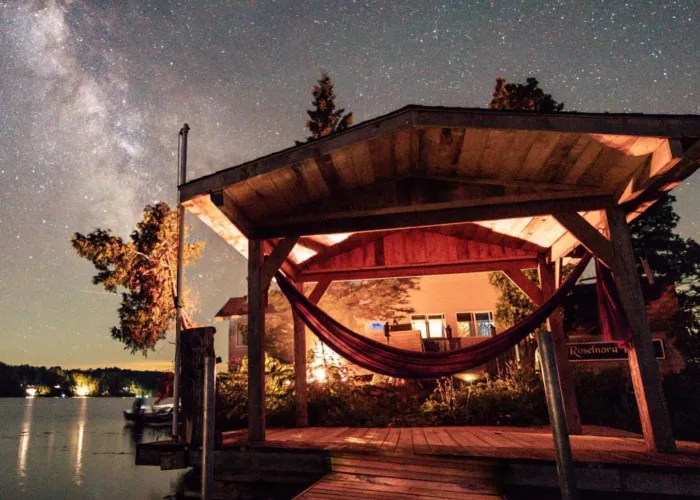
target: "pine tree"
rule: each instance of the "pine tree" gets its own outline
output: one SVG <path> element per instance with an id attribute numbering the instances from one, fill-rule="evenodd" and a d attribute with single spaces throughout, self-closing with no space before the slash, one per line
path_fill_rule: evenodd
<path id="1" fill-rule="evenodd" d="M 344 130 L 351 126 L 353 122 L 353 116 L 351 112 L 344 115 L 345 109 L 336 109 L 335 103 L 336 95 L 333 89 L 333 84 L 329 74 L 323 71 L 317 85 L 313 87 L 312 93 L 314 97 L 312 104 L 314 108 L 306 111 L 309 117 L 306 126 L 311 133 L 306 142 L 310 142 Z M 296 144 L 302 144 L 298 140 Z"/>
<path id="2" fill-rule="evenodd" d="M 171 210 L 166 202 L 145 206 L 143 217 L 130 237 L 131 241 L 125 242 L 119 237 L 112 236 L 109 230 L 97 229 L 87 235 L 75 233 L 70 242 L 78 254 L 92 262 L 97 271 L 92 280 L 93 284 L 100 285 L 109 293 L 117 293 L 121 289 L 125 289 L 119 309 L 119 326 L 112 327 L 111 335 L 133 353 L 142 352 L 145 356 L 149 350 L 154 350 L 158 341 L 165 338 L 167 331 L 173 327 L 176 314 L 175 307 L 178 236 L 177 211 Z M 203 242 L 185 245 L 183 262 L 186 267 L 201 255 Z M 183 327 L 192 327 L 191 310 L 186 292 L 183 301 Z"/>
<path id="3" fill-rule="evenodd" d="M 491 109 L 521 111 L 531 111 L 543 113 L 552 113 L 562 111 L 564 107 L 564 103 L 559 103 L 552 98 L 551 94 L 545 94 L 543 90 L 539 87 L 539 83 L 536 78 L 530 77 L 526 79 L 527 84 L 508 84 L 504 78 L 498 77 L 496 81 L 495 87 L 489 107 Z"/>

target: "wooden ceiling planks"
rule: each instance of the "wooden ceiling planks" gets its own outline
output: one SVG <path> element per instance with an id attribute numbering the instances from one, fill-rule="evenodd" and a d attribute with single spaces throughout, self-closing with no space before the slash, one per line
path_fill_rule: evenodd
<path id="1" fill-rule="evenodd" d="M 330 153 L 333 165 L 342 183 L 347 189 L 353 189 L 360 186 L 360 181 L 353 165 L 352 158 L 348 149 L 349 148 L 344 148 Z"/>
<path id="2" fill-rule="evenodd" d="M 537 174 L 544 165 L 547 159 L 551 154 L 556 146 L 562 134 L 554 132 L 540 132 L 535 142 L 530 150 L 521 167 L 517 172 L 516 179 L 523 180 L 534 180 Z"/>
<path id="3" fill-rule="evenodd" d="M 464 138 L 457 167 L 457 175 L 464 177 L 476 177 L 479 165 L 484 154 L 489 135 L 489 129 L 484 129 L 466 128 Z"/>
<path id="4" fill-rule="evenodd" d="M 542 202 L 542 207 L 558 207 L 558 201 L 589 216 L 606 195 L 627 202 L 631 210 L 647 199 L 646 190 L 664 191 L 697 169 L 698 148 L 687 154 L 700 127 L 697 117 L 658 117 L 599 115 L 554 115 L 496 114 L 487 111 L 408 108 L 367 125 L 360 125 L 334 137 L 278 153 L 181 186 L 186 201 L 199 193 L 202 199 L 187 205 L 233 244 L 238 244 L 225 229 L 229 217 L 245 232 L 267 237 L 309 233 L 304 224 L 318 232 L 390 229 L 414 224 L 429 232 L 426 225 L 434 215 L 436 224 L 461 224 L 454 237 L 473 237 L 502 247 L 512 237 L 523 250 L 541 251 L 556 243 L 557 248 L 571 247 L 566 231 L 532 204 Z M 307 235 L 292 259 L 304 263 L 315 252 L 324 253 L 339 240 Z M 414 237 L 425 242 L 413 251 L 429 253 L 411 256 L 415 260 L 430 256 L 441 236 L 433 234 Z M 208 192 L 220 192 L 223 186 L 224 199 L 219 209 L 211 203 Z M 506 219 L 464 224 L 497 216 Z M 523 208 L 520 218 L 514 204 Z M 213 217 L 212 209 L 222 215 Z M 581 196 L 591 196 L 590 203 Z"/>

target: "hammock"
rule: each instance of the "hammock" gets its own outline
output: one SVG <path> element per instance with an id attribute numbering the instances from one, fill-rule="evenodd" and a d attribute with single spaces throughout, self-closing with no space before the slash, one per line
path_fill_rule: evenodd
<path id="1" fill-rule="evenodd" d="M 401 349 L 383 344 L 352 331 L 335 320 L 310 301 L 279 272 L 275 275 L 278 285 L 289 301 L 294 311 L 321 341 L 350 362 L 373 372 L 397 378 L 435 378 L 455 374 L 481 365 L 516 345 L 535 329 L 560 306 L 564 298 L 572 289 L 591 258 L 589 253 L 580 262 L 562 285 L 548 300 L 522 321 L 502 333 L 474 345 L 446 352 L 420 352 Z"/>
<path id="2" fill-rule="evenodd" d="M 616 288 L 611 271 L 597 259 L 595 264 L 596 272 L 596 291 L 599 321 L 602 337 L 607 341 L 616 343 L 622 347 L 629 348 L 633 334 Z"/>

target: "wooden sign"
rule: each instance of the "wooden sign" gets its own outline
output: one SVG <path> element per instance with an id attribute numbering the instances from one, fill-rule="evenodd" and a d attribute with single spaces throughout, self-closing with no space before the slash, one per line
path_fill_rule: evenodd
<path id="1" fill-rule="evenodd" d="M 613 342 L 582 342 L 578 343 L 567 343 L 569 360 L 573 362 L 586 361 L 607 361 L 624 360 L 628 359 L 628 352 L 617 344 Z M 653 346 L 656 359 L 665 359 L 665 350 L 661 339 L 653 339 Z"/>

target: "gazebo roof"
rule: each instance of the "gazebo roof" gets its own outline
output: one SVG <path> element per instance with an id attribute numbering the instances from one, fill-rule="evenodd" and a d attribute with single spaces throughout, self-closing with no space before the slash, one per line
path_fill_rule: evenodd
<path id="1" fill-rule="evenodd" d="M 301 236 L 287 261 L 288 270 L 313 272 L 340 265 L 360 267 L 382 263 L 387 267 L 401 267 L 401 257 L 386 248 L 402 238 L 421 239 L 425 263 L 440 263 L 431 257 L 449 239 L 454 255 L 445 255 L 445 262 L 514 258 L 525 262 L 547 252 L 550 259 L 568 255 L 579 243 L 551 214 L 579 212 L 594 228 L 602 224 L 600 210 L 622 204 L 631 220 L 698 168 L 700 157 L 700 116 L 566 113 L 545 114 L 458 108 L 409 106 L 323 139 L 291 148 L 188 182 L 179 188 L 184 205 L 244 255 L 247 251 L 247 238 L 265 239 L 272 248 L 279 237 Z M 391 265 L 385 264 L 385 254 L 395 259 Z M 421 262 L 419 254 L 405 261 Z"/>

